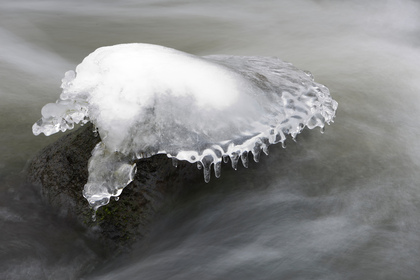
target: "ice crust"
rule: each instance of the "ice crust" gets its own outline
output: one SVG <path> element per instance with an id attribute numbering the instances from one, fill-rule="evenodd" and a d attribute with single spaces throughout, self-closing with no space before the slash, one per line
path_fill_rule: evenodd
<path id="1" fill-rule="evenodd" d="M 304 127 L 313 128 L 318 127 L 323 128 L 333 120 L 337 106 L 326 87 L 315 82 L 311 74 L 297 69 L 291 64 L 274 57 L 259 57 L 215 55 L 200 57 L 161 46 L 146 44 L 123 44 L 99 48 L 89 55 L 76 68 L 76 72 L 68 71 L 62 81 L 62 93 L 56 103 L 46 104 L 42 109 L 42 118 L 33 125 L 33 133 L 47 135 L 73 128 L 74 124 L 92 121 L 102 141 L 93 149 L 89 164 L 89 177 L 84 189 L 84 196 L 95 210 L 109 202 L 110 198 L 119 196 L 123 188 L 132 181 L 136 172 L 135 162 L 139 159 L 163 152 L 173 159 L 176 166 L 176 160 L 186 160 L 203 168 L 205 182 L 209 182 L 212 165 L 216 178 L 220 176 L 222 160 L 231 160 L 232 167 L 236 169 L 240 158 L 245 168 L 248 163 L 248 152 L 252 153 L 254 160 L 258 161 L 261 151 L 267 154 L 269 144 L 284 143 L 288 134 L 294 139 Z"/>

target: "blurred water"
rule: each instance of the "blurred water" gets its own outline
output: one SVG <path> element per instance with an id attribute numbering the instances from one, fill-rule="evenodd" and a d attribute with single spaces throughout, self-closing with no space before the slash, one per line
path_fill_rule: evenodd
<path id="1" fill-rule="evenodd" d="M 385 279 L 417 279 L 420 272 L 420 171 L 419 118 L 420 67 L 420 4 L 415 1 L 334 1 L 330 0 L 264 1 L 89 1 L 0 1 L 0 194 L 0 279 L 197 279 Z M 112 260 L 100 246 L 72 222 L 58 217 L 42 204 L 36 192 L 22 182 L 25 163 L 44 146 L 58 138 L 31 135 L 31 124 L 39 118 L 42 105 L 57 99 L 61 79 L 65 71 L 72 69 L 88 54 L 98 47 L 126 42 L 141 42 L 159 44 L 200 55 L 221 54 L 277 56 L 313 73 L 317 81 L 328 86 L 339 107 L 335 123 L 322 134 L 317 131 L 307 131 L 294 143 L 290 141 L 286 149 L 272 146 L 270 154 L 259 163 L 234 172 L 224 165 L 221 178 L 199 186 L 192 186 L 195 191 L 173 206 L 157 220 L 148 239 L 136 245 L 130 254 Z"/>

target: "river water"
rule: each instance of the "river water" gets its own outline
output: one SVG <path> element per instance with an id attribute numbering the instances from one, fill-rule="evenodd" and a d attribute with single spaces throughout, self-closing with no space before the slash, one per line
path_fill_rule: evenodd
<path id="1" fill-rule="evenodd" d="M 0 0 L 0 265 L 0 279 L 418 279 L 420 272 L 420 128 L 417 122 L 420 114 L 420 3 L 408 0 L 338 1 L 326 0 L 266 1 L 88 1 L 20 1 Z M 260 163 L 234 171 L 224 165 L 221 177 L 191 192 L 159 216 L 146 239 L 134 245 L 131 251 L 114 257 L 78 225 L 60 216 L 43 203 L 37 191 L 24 183 L 26 164 L 40 149 L 61 136 L 32 136 L 31 125 L 39 119 L 42 106 L 57 99 L 62 76 L 98 47 L 129 42 L 139 42 L 163 45 L 198 55 L 221 54 L 277 56 L 302 69 L 311 71 L 316 81 L 326 85 L 339 105 L 335 122 L 322 133 L 318 130 L 306 131 L 295 142 L 288 140 L 286 149 L 272 145 L 269 156 L 263 156 Z"/>

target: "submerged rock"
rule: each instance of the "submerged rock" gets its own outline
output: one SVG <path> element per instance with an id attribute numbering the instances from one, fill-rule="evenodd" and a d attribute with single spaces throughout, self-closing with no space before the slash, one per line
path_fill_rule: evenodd
<path id="1" fill-rule="evenodd" d="M 257 163 L 261 152 L 266 153 L 269 145 L 279 143 L 283 144 L 287 137 L 295 138 L 306 127 L 310 129 L 317 127 L 322 129 L 334 119 L 337 103 L 330 95 L 328 88 L 315 82 L 311 74 L 298 69 L 291 64 L 274 57 L 215 55 L 201 57 L 161 46 L 133 43 L 99 48 L 88 56 L 74 70 L 66 73 L 61 86 L 63 90 L 57 102 L 47 104 L 41 109 L 42 118 L 33 125 L 33 133 L 49 135 L 72 128 L 77 124 L 94 124 L 65 137 L 42 152 L 33 162 L 30 169 L 30 181 L 41 186 L 43 194 L 47 201 L 66 215 L 73 215 L 91 227 L 91 211 L 87 209 L 81 194 L 95 210 L 106 205 L 113 199 L 118 199 L 124 188 L 129 187 L 121 197 L 121 201 L 98 211 L 96 224 L 103 236 L 120 241 L 141 235 L 151 217 L 167 198 L 178 193 L 191 180 L 198 179 L 201 173 L 196 167 L 202 168 L 205 182 L 209 182 L 212 167 L 216 178 L 220 177 L 222 162 L 230 161 L 234 170 L 239 162 L 248 167 L 248 155 L 252 154 Z M 95 138 L 92 132 L 93 126 L 100 137 Z M 178 169 L 172 167 L 180 160 Z"/>
<path id="2" fill-rule="evenodd" d="M 201 57 L 166 47 L 148 44 L 132 43 L 99 48 L 89 55 L 72 71 L 66 72 L 61 85 L 62 91 L 56 103 L 48 103 L 41 110 L 42 117 L 32 127 L 34 135 L 44 134 L 48 135 L 74 128 L 74 124 L 92 122 L 102 140 L 92 151 L 88 170 L 89 174 L 87 183 L 84 187 L 84 196 L 95 210 L 109 203 L 112 198 L 117 198 L 133 178 L 136 172 L 135 159 L 147 158 L 156 154 L 165 154 L 176 161 L 180 160 L 198 164 L 202 167 L 205 182 L 209 182 L 212 167 L 216 178 L 220 177 L 222 161 L 230 158 L 232 166 L 236 170 L 239 159 L 247 166 L 247 156 L 251 152 L 257 162 L 261 152 L 266 153 L 269 145 L 283 143 L 289 137 L 295 138 L 305 128 L 311 129 L 318 127 L 322 129 L 334 119 L 337 103 L 331 96 L 327 87 L 316 82 L 311 74 L 275 57 L 213 55 Z"/>
<path id="3" fill-rule="evenodd" d="M 143 236 L 147 233 L 148 225 L 155 214 L 169 201 L 177 196 L 185 187 L 193 183 L 202 181 L 202 173 L 193 165 L 187 162 L 179 162 L 176 168 L 172 165 L 172 160 L 165 155 L 158 155 L 136 161 L 137 171 L 134 179 L 126 188 L 118 201 L 113 201 L 107 205 L 98 209 L 95 222 L 92 218 L 93 211 L 82 194 L 84 186 L 88 179 L 88 161 L 91 156 L 91 151 L 101 139 L 93 134 L 93 125 L 88 124 L 74 132 L 67 134 L 41 151 L 31 162 L 28 168 L 28 181 L 39 188 L 45 201 L 49 204 L 62 216 L 74 218 L 101 238 L 116 245 L 126 245 Z"/>

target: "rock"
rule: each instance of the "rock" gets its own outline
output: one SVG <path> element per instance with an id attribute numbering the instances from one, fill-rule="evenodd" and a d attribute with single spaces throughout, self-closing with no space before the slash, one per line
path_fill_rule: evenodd
<path id="1" fill-rule="evenodd" d="M 101 139 L 94 136 L 93 128 L 91 124 L 82 127 L 75 131 L 64 136 L 54 143 L 43 149 L 30 163 L 28 169 L 28 182 L 40 188 L 44 200 L 53 207 L 62 216 L 74 218 L 105 241 L 120 246 L 124 246 L 144 236 L 147 232 L 149 224 L 156 213 L 167 203 L 188 187 L 202 181 L 202 172 L 193 165 L 186 162 L 179 162 L 176 169 L 172 164 L 172 160 L 165 155 L 156 155 L 150 158 L 139 160 L 137 164 L 137 173 L 133 181 L 123 191 L 118 201 L 111 200 L 109 204 L 98 209 L 96 216 L 96 222 L 92 220 L 92 211 L 82 193 L 83 189 L 88 177 L 87 165 L 93 148 Z"/>

